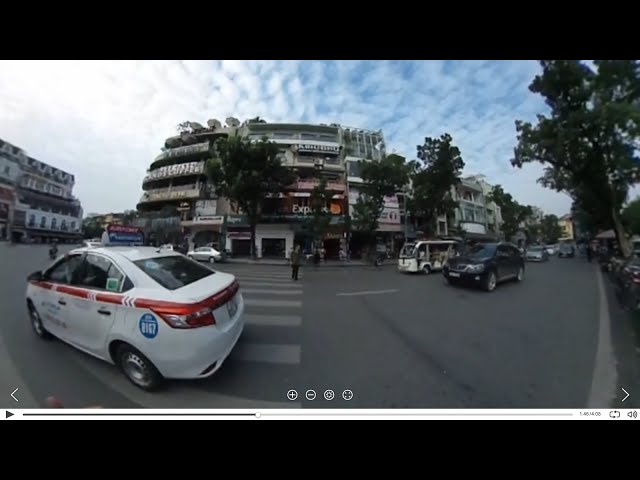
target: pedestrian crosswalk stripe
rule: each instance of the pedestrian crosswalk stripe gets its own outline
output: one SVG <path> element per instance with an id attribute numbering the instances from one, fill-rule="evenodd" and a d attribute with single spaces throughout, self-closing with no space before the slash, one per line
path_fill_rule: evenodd
<path id="1" fill-rule="evenodd" d="M 268 281 L 260 282 L 254 281 L 250 281 L 238 280 L 241 282 L 241 286 L 243 290 L 247 287 L 281 288 L 282 288 L 286 285 L 283 283 L 279 283 L 275 284 Z M 286 286 L 287 289 L 302 289 L 303 285 L 300 283 L 289 282 Z"/>
<path id="2" fill-rule="evenodd" d="M 252 313 L 245 313 L 244 318 L 247 325 L 264 326 L 293 327 L 299 327 L 302 323 L 302 317 L 295 315 L 272 315 Z"/>
<path id="3" fill-rule="evenodd" d="M 253 298 L 249 297 L 244 299 L 245 306 L 260 307 L 271 307 L 298 308 L 302 308 L 302 301 L 292 300 L 282 300 L 260 299 Z"/>
<path id="4" fill-rule="evenodd" d="M 261 295 L 301 295 L 303 292 L 300 290 L 293 290 L 289 289 L 285 290 L 267 289 L 251 288 L 242 288 L 243 294 L 252 294 L 252 295 L 256 294 Z"/>
<path id="5" fill-rule="evenodd" d="M 285 284 L 290 284 L 295 281 L 291 279 L 291 277 L 282 278 L 274 277 L 259 277 L 248 275 L 239 275 L 235 274 L 234 276 L 240 281 L 246 280 L 251 281 L 274 282 Z"/>
<path id="6" fill-rule="evenodd" d="M 301 347 L 298 345 L 272 344 L 261 344 L 239 343 L 232 352 L 230 358 L 251 362 L 290 364 L 299 364 L 301 360 Z"/>

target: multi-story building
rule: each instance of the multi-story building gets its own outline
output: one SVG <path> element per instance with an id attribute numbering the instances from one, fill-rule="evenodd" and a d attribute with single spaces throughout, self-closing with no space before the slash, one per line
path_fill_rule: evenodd
<path id="1" fill-rule="evenodd" d="M 185 235 L 190 238 L 191 244 L 204 245 L 210 243 L 220 245 L 223 220 L 218 208 L 219 202 L 226 203 L 224 199 L 218 199 L 213 187 L 208 181 L 205 170 L 206 160 L 212 156 L 213 143 L 218 139 L 233 135 L 240 126 L 240 122 L 233 118 L 227 118 L 225 127 L 216 119 L 208 120 L 207 127 L 195 122 L 188 122 L 180 134 L 167 139 L 162 152 L 153 160 L 142 183 L 143 194 L 137 205 L 140 216 L 135 223 L 139 226 L 144 227 L 152 242 L 180 242 Z"/>
<path id="2" fill-rule="evenodd" d="M 281 152 L 281 161 L 296 173 L 297 180 L 276 197 L 267 199 L 264 205 L 262 218 L 256 229 L 256 245 L 258 256 L 265 257 L 282 257 L 287 256 L 295 244 L 301 245 L 304 251 L 311 252 L 314 240 L 307 224 L 313 212 L 309 203 L 312 191 L 322 178 L 326 179 L 327 190 L 333 193 L 330 204 L 325 207 L 332 216 L 331 221 L 322 243 L 328 257 L 337 257 L 341 246 L 345 246 L 346 232 L 346 219 L 348 204 L 346 193 L 344 151 L 342 143 L 342 129 L 338 124 L 326 125 L 280 123 L 246 122 L 243 133 L 256 140 L 265 137 L 279 145 Z M 246 220 L 242 221 L 242 216 L 232 215 L 228 217 L 227 236 L 232 252 L 248 253 L 248 234 L 246 230 Z"/>
<path id="3" fill-rule="evenodd" d="M 386 153 L 386 146 L 384 136 L 381 130 L 374 131 L 357 128 L 344 127 L 342 131 L 347 175 L 349 205 L 351 209 L 355 206 L 364 182 L 361 175 L 360 161 L 379 161 Z M 402 245 L 404 238 L 403 225 L 402 221 L 404 213 L 401 209 L 400 202 L 405 199 L 399 191 L 399 195 L 393 195 L 385 198 L 384 208 L 378 220 L 378 229 L 376 233 L 376 241 L 378 245 L 385 245 L 393 251 L 398 250 Z M 362 236 L 357 230 L 352 230 L 349 246 L 355 258 L 359 257 L 359 252 L 365 247 L 367 239 Z"/>
<path id="4" fill-rule="evenodd" d="M 106 214 L 91 214 L 86 216 L 85 220 L 90 221 L 102 229 L 106 229 L 108 225 L 122 225 L 124 221 L 124 213 L 108 213 Z"/>
<path id="5" fill-rule="evenodd" d="M 462 235 L 464 232 L 465 237 L 479 240 L 496 239 L 500 237 L 500 225 L 502 221 L 500 208 L 487 199 L 492 187 L 483 175 L 474 175 L 459 179 L 460 183 L 452 188 L 452 198 L 459 203 L 455 212 L 444 221 L 440 218 L 438 228 L 446 227 L 448 234 Z"/>
<path id="6" fill-rule="evenodd" d="M 0 223 L 5 216 L 6 218 L 0 228 L 6 237 L 10 237 L 16 240 L 49 241 L 55 239 L 62 241 L 77 241 L 80 237 L 82 210 L 80 201 L 72 195 L 75 180 L 73 175 L 28 156 L 23 150 L 0 139 L 0 180 L 4 185 L 1 197 L 5 200 L 0 211 L 6 211 L 6 215 L 0 212 Z M 13 199 L 13 205 L 7 204 L 9 199 Z"/>

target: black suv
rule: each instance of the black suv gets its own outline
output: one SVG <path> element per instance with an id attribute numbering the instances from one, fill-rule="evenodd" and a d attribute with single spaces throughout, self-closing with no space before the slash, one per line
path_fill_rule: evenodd
<path id="1" fill-rule="evenodd" d="M 500 242 L 502 243 L 479 243 L 469 248 L 459 256 L 450 258 L 443 268 L 443 274 L 446 281 L 451 285 L 462 283 L 478 285 L 487 291 L 493 291 L 498 283 L 509 280 L 523 281 L 525 269 L 524 259 L 518 248 L 510 243 Z"/>

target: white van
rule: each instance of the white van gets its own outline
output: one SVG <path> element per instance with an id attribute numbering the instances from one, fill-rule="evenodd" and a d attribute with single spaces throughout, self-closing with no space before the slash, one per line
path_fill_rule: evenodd
<path id="1" fill-rule="evenodd" d="M 404 245 L 400 253 L 398 264 L 398 270 L 401 272 L 417 272 L 422 271 L 427 274 L 432 272 L 441 270 L 449 257 L 455 255 L 459 248 L 460 243 L 452 240 L 432 240 L 430 241 L 419 241 L 415 243 L 408 243 Z"/>

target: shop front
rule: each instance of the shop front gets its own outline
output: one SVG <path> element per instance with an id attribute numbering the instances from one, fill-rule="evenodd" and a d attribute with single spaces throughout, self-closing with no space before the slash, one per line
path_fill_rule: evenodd
<path id="1" fill-rule="evenodd" d="M 6 240 L 10 238 L 11 224 L 11 213 L 15 200 L 15 194 L 12 188 L 0 186 L 0 240 Z"/>
<path id="2" fill-rule="evenodd" d="M 225 242 L 224 249 L 230 250 L 232 257 L 239 257 L 250 256 L 250 244 L 251 238 L 250 227 L 248 219 L 245 215 L 226 215 L 226 219 L 224 227 L 225 234 L 224 239 Z"/>
<path id="3" fill-rule="evenodd" d="M 182 221 L 182 226 L 184 230 L 184 234 L 189 237 L 190 248 L 195 248 L 210 245 L 218 249 L 222 249 L 221 239 L 224 222 L 224 216 L 213 215 L 209 216 L 197 216 L 188 221 Z"/>
<path id="4" fill-rule="evenodd" d="M 258 258 L 288 258 L 289 254 L 293 247 L 294 241 L 294 233 L 289 224 L 268 224 L 262 223 L 257 225 L 256 230 L 256 236 L 257 254 Z"/>

